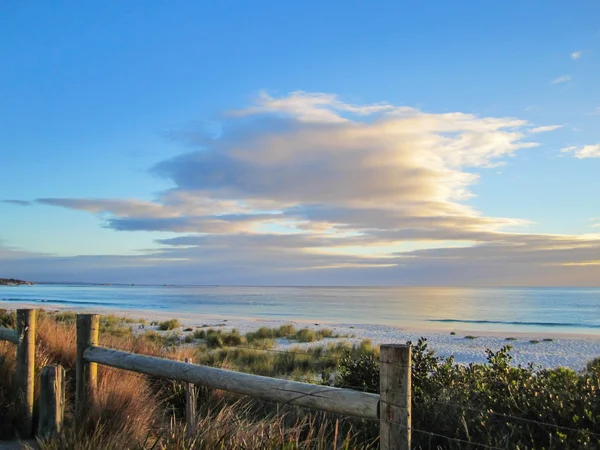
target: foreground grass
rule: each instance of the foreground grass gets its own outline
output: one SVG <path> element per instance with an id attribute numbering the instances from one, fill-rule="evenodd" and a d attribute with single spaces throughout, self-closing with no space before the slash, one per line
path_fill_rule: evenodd
<path id="1" fill-rule="evenodd" d="M 184 426 L 185 389 L 182 383 L 150 377 L 100 366 L 97 398 L 81 427 L 73 427 L 75 339 L 75 316 L 69 313 L 51 314 L 40 312 L 38 322 L 37 368 L 49 364 L 61 364 L 66 368 L 68 380 L 66 430 L 62 436 L 40 443 L 40 449 L 363 449 L 377 448 L 378 424 L 234 395 L 202 387 L 198 389 L 198 427 L 190 432 Z M 496 352 L 489 351 L 487 364 L 458 365 L 450 358 L 438 358 L 428 348 L 425 339 L 413 345 L 413 428 L 435 434 L 413 433 L 413 448 L 450 449 L 475 448 L 464 441 L 502 448 L 521 449 L 563 449 L 600 448 L 600 358 L 590 362 L 584 373 L 562 368 L 547 370 L 511 365 L 509 345 Z M 243 336 L 239 331 L 206 327 L 181 333 L 176 328 L 169 331 L 132 331 L 145 324 L 115 316 L 102 316 L 100 344 L 107 347 L 179 360 L 189 358 L 196 363 L 258 374 L 379 392 L 379 350 L 368 341 L 353 346 L 343 342 L 330 342 L 280 352 L 272 348 L 278 338 L 301 342 L 315 342 L 301 336 L 307 332 L 289 325 L 275 329 L 263 328 Z M 15 437 L 15 353 L 13 344 L 0 343 L 0 438 Z M 14 327 L 14 314 L 0 312 L 0 325 Z M 335 335 L 324 329 L 314 332 L 315 339 L 326 339 Z"/>
<path id="2" fill-rule="evenodd" d="M 253 448 L 278 449 L 323 449 L 332 447 L 334 441 L 337 448 L 375 448 L 377 435 L 361 422 L 326 413 L 310 411 L 204 388 L 198 388 L 198 427 L 189 434 L 184 425 L 185 391 L 183 383 L 149 377 L 125 371 L 99 366 L 99 384 L 95 403 L 87 412 L 85 423 L 76 429 L 73 423 L 76 316 L 71 313 L 47 313 L 40 311 L 38 315 L 36 359 L 38 368 L 51 364 L 61 364 L 67 372 L 67 405 L 65 433 L 56 438 L 40 442 L 40 449 L 249 449 Z M 350 352 L 357 354 L 371 348 L 369 342 L 357 347 L 332 345 L 308 349 L 296 349 L 298 353 L 267 352 L 258 345 L 258 339 L 249 346 L 247 337 L 236 331 L 206 329 L 202 336 L 198 331 L 187 344 L 178 332 L 132 331 L 140 325 L 134 320 L 112 316 L 101 316 L 100 345 L 137 353 L 179 360 L 187 358 L 196 363 L 272 376 L 280 376 L 318 382 L 325 376 L 330 377 L 342 357 Z M 15 438 L 15 354 L 14 345 L 0 342 L 0 439 Z M 14 314 L 0 312 L 0 323 L 4 326 L 14 326 Z"/>

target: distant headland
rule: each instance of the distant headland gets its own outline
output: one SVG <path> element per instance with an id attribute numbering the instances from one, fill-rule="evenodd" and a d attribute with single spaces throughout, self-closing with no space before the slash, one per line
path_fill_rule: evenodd
<path id="1" fill-rule="evenodd" d="M 11 278 L 0 278 L 0 285 L 31 285 L 35 284 L 33 282 L 27 281 Z"/>

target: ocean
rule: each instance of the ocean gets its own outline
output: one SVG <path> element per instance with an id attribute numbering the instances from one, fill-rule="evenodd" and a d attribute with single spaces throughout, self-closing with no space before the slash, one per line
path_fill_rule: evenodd
<path id="1" fill-rule="evenodd" d="M 520 288 L 400 287 L 264 287 L 200 286 L 136 286 L 114 285 L 107 286 L 64 284 L 40 284 L 31 286 L 0 286 L 0 300 L 4 307 L 10 307 L 11 303 L 27 302 L 48 308 L 52 307 L 147 310 L 182 314 L 189 313 L 282 320 L 310 320 L 336 323 L 405 326 L 442 329 L 467 329 L 485 331 L 559 332 L 600 335 L 600 288 L 578 288 L 534 287 Z"/>

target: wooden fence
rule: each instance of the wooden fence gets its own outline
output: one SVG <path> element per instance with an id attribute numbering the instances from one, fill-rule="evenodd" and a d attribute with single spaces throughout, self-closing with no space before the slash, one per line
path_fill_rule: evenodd
<path id="1" fill-rule="evenodd" d="M 93 403 L 98 384 L 97 364 L 139 373 L 151 376 L 177 380 L 189 385 L 200 385 L 286 404 L 290 404 L 365 419 L 380 420 L 380 449 L 385 450 L 410 450 L 411 443 L 411 347 L 406 345 L 382 345 L 380 355 L 380 395 L 347 389 L 337 388 L 255 375 L 131 353 L 98 346 L 99 316 L 94 314 L 77 314 L 76 404 L 75 408 L 76 418 L 82 417 L 89 405 Z M 17 332 L 0 328 L 0 338 L 16 343 L 19 348 L 28 348 L 27 359 L 22 355 L 25 350 L 18 350 L 19 365 L 18 374 L 19 384 L 27 393 L 23 407 L 29 414 L 23 414 L 23 424 L 31 431 L 33 404 L 33 363 L 35 340 L 35 310 L 18 310 Z M 44 415 L 40 417 L 40 432 L 44 433 L 61 431 L 64 400 L 64 378 L 62 369 L 43 368 L 42 375 L 44 393 L 43 403 Z M 193 419 L 192 395 L 188 393 L 186 411 L 188 426 Z"/>
<path id="2" fill-rule="evenodd" d="M 18 309 L 16 315 L 16 330 L 4 328 L 0 327 L 0 340 L 4 340 L 16 344 L 17 361 L 16 374 L 19 401 L 17 406 L 19 409 L 18 413 L 19 419 L 19 433 L 22 438 L 28 438 L 32 436 L 34 396 L 35 362 L 36 318 L 36 311 L 31 309 Z"/>

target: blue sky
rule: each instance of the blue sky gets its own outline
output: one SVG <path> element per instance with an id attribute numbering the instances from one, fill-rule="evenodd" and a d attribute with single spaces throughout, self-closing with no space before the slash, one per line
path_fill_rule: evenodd
<path id="1" fill-rule="evenodd" d="M 600 277 L 600 185 L 600 44 L 599 5 L 596 1 L 480 2 L 201 2 L 109 1 L 93 4 L 56 1 L 0 4 L 0 39 L 5 43 L 0 61 L 0 199 L 12 201 L 0 203 L 0 273 L 39 280 L 208 283 L 221 284 L 597 284 Z"/>

